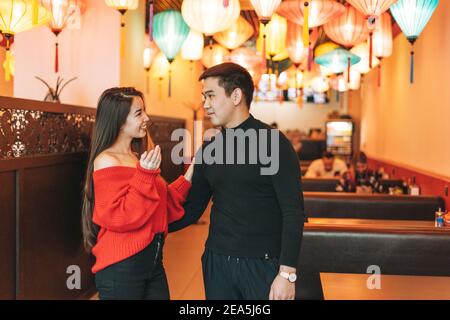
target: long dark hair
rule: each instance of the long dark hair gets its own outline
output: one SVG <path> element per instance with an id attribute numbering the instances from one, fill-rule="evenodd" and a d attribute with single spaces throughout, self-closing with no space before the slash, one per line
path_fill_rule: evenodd
<path id="1" fill-rule="evenodd" d="M 92 134 L 84 185 L 83 195 L 82 218 L 83 245 L 87 252 L 91 252 L 92 248 L 96 242 L 99 228 L 92 220 L 95 200 L 94 195 L 94 186 L 92 176 L 94 169 L 94 161 L 98 155 L 106 149 L 112 146 L 119 134 L 121 128 L 125 123 L 131 107 L 134 98 L 139 97 L 144 100 L 142 93 L 133 88 L 123 87 L 125 88 L 112 88 L 103 92 L 98 102 L 95 122 Z M 132 142 L 132 150 L 140 155 L 147 149 L 148 138 L 135 138 Z"/>

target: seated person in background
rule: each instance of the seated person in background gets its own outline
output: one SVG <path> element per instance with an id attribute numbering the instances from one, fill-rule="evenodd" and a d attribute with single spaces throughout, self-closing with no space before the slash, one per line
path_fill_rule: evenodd
<path id="1" fill-rule="evenodd" d="M 312 128 L 311 130 L 310 128 L 309 137 L 311 139 L 316 139 L 318 140 L 325 139 L 325 135 L 324 134 L 320 128 Z"/>
<path id="2" fill-rule="evenodd" d="M 364 152 L 360 152 L 357 156 L 354 162 L 354 166 L 342 176 L 339 183 L 336 188 L 336 191 L 341 192 L 371 193 L 384 193 L 383 187 L 381 183 L 382 175 L 368 168 L 367 162 L 367 158 Z"/>
<path id="3" fill-rule="evenodd" d="M 306 178 L 326 178 L 341 177 L 344 173 L 348 171 L 347 165 L 344 161 L 340 159 L 336 159 L 334 155 L 330 152 L 325 151 L 323 154 L 321 159 L 314 160 L 310 165 L 305 175 Z"/>

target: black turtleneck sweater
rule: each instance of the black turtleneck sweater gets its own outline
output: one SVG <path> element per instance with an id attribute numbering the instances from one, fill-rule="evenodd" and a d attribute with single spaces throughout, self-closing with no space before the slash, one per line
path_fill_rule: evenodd
<path id="1" fill-rule="evenodd" d="M 296 267 L 300 248 L 305 218 L 301 185 L 301 174 L 297 156 L 288 139 L 280 131 L 276 141 L 280 147 L 272 157 L 279 156 L 279 170 L 273 175 L 262 175 L 260 169 L 270 167 L 266 160 L 258 157 L 256 165 L 251 158 L 260 152 L 259 146 L 264 144 L 271 150 L 271 135 L 274 129 L 251 116 L 236 128 L 224 129 L 210 141 L 205 142 L 197 154 L 191 189 L 184 205 L 185 215 L 182 219 L 169 225 L 169 232 L 173 232 L 192 224 L 200 218 L 212 196 L 212 206 L 210 227 L 206 247 L 216 253 L 240 257 L 260 257 L 279 258 L 279 264 Z M 245 164 L 237 163 L 237 158 L 243 152 L 237 152 L 238 143 L 235 144 L 234 163 L 225 146 L 223 154 L 211 152 L 212 144 L 223 145 L 218 143 L 222 138 L 226 147 L 231 138 L 230 134 L 235 134 L 239 132 L 256 132 L 258 152 L 254 150 L 256 144 L 245 140 Z M 206 154 L 218 155 L 223 159 L 222 163 L 205 163 Z M 260 133 L 269 132 L 268 139 L 261 139 Z"/>

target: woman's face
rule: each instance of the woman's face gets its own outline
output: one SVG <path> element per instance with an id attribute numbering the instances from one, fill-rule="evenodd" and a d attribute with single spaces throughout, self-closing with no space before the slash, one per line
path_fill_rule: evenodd
<path id="1" fill-rule="evenodd" d="M 145 111 L 143 100 L 139 97 L 134 97 L 130 110 L 125 123 L 122 128 L 123 134 L 130 137 L 135 138 L 142 138 L 146 136 L 147 132 L 147 126 L 149 122 L 149 118 Z"/>

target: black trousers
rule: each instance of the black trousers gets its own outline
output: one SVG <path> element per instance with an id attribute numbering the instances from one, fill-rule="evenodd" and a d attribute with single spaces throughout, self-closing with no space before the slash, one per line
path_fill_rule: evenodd
<path id="1" fill-rule="evenodd" d="M 279 260 L 276 258 L 246 258 L 229 256 L 217 254 L 206 248 L 202 258 L 202 263 L 205 291 L 207 300 L 268 300 L 271 286 L 279 271 Z"/>
<path id="2" fill-rule="evenodd" d="M 153 241 L 142 251 L 124 260 L 114 264 L 100 271 L 95 274 L 95 280 L 100 300 L 168 300 L 170 298 L 167 280 L 162 260 L 162 253 L 164 241 L 164 233 L 155 234 Z"/>

